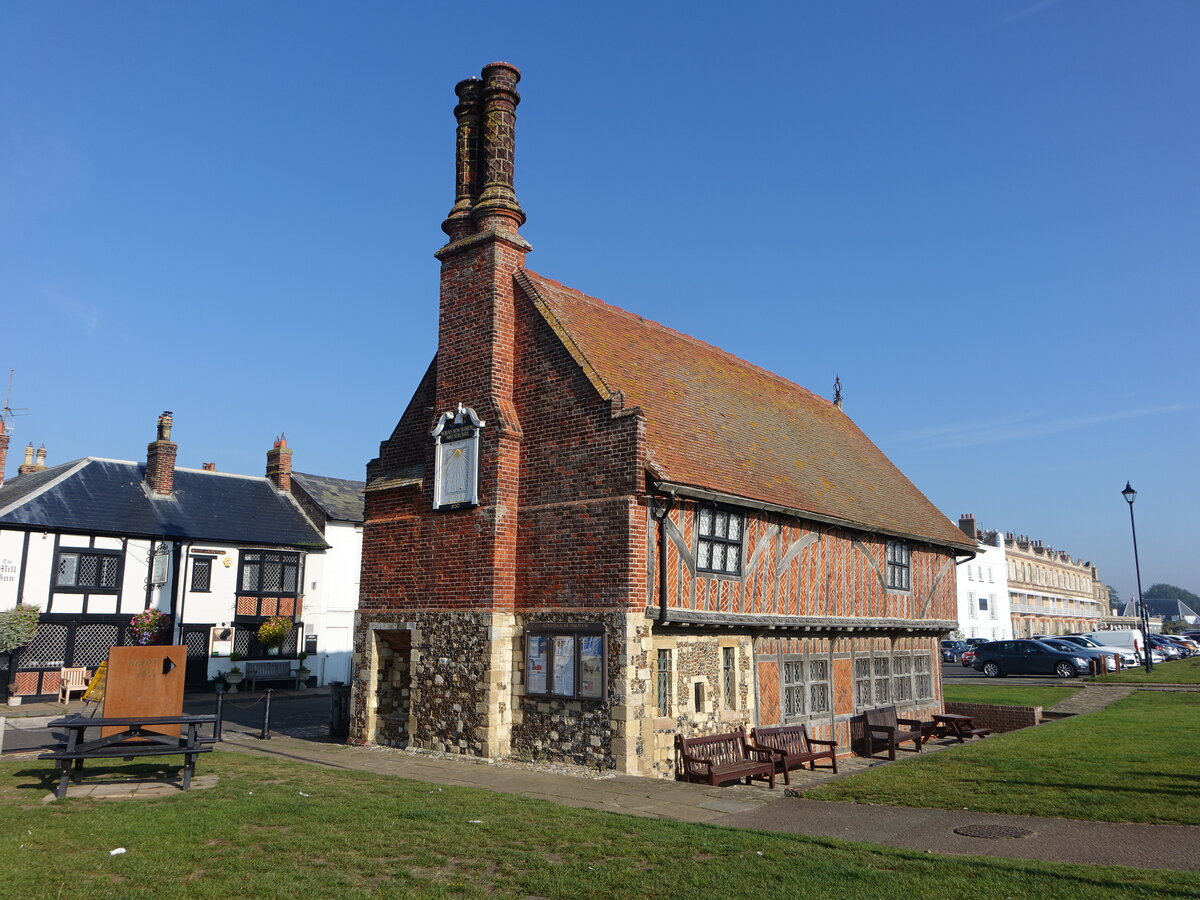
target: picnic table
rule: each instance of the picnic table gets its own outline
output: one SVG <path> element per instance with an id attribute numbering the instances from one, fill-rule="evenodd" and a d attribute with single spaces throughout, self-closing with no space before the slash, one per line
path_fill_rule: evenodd
<path id="1" fill-rule="evenodd" d="M 55 796 L 60 799 L 65 796 L 70 779 L 80 783 L 85 760 L 112 759 L 128 760 L 163 755 L 183 755 L 182 789 L 188 791 L 199 753 L 211 752 L 214 737 L 201 737 L 199 726 L 216 723 L 216 715 L 180 715 L 125 717 L 87 717 L 76 714 L 51 721 L 47 727 L 67 729 L 67 740 L 54 751 L 40 754 L 37 759 L 55 759 L 60 776 Z M 85 735 L 88 728 L 115 729 L 114 733 L 87 740 Z"/>
<path id="2" fill-rule="evenodd" d="M 960 743 L 965 743 L 966 738 L 977 737 L 982 738 L 992 733 L 992 728 L 976 727 L 971 716 L 956 714 L 935 714 L 930 722 L 923 723 L 922 729 L 925 737 L 954 738 Z"/>

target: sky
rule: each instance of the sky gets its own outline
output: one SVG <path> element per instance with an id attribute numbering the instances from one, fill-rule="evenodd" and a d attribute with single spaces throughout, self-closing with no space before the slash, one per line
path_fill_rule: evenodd
<path id="1" fill-rule="evenodd" d="M 846 411 L 950 519 L 973 512 L 982 527 L 1025 534 L 1094 564 L 1125 598 L 1136 590 L 1128 509 L 1119 490 L 1133 482 L 1143 587 L 1166 581 L 1200 593 L 1200 558 L 1190 537 L 1199 506 L 1200 382 L 1195 365 L 1200 277 L 1200 70 L 1194 58 L 1200 6 L 1192 0 L 927 0 L 916 2 L 406 4 L 390 2 L 0 2 L 0 375 L 13 370 L 10 478 L 27 442 L 46 446 L 50 465 L 86 456 L 142 460 L 160 411 L 173 410 L 180 465 L 260 474 L 275 436 L 286 432 L 297 471 L 357 479 L 397 421 L 436 348 L 439 228 L 454 199 L 454 84 L 497 59 L 521 68 L 515 180 L 533 270 L 723 348 L 827 397 L 840 376 Z"/>

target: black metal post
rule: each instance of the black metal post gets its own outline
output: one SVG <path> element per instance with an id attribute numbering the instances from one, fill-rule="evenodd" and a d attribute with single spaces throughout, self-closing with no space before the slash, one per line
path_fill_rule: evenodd
<path id="1" fill-rule="evenodd" d="M 1122 494 L 1128 502 L 1131 522 L 1131 528 L 1135 560 L 1135 569 L 1137 584 L 1137 600 L 1143 637 L 1143 649 L 1146 673 L 1151 673 L 1153 669 L 1153 664 L 1151 656 L 1151 647 L 1148 639 L 1149 633 L 1149 616 L 1143 600 L 1140 579 L 1140 567 L 1136 537 L 1136 529 L 1133 509 L 1133 505 L 1136 494 L 1128 481 L 1126 487 Z"/>
<path id="2" fill-rule="evenodd" d="M 273 690 L 269 688 L 264 690 L 265 698 L 265 702 L 262 727 L 260 737 L 263 740 L 270 740 L 270 735 L 269 731 L 270 719 L 271 697 Z"/>
<path id="3" fill-rule="evenodd" d="M 224 691 L 216 693 L 216 721 L 214 725 L 214 740 L 218 742 L 222 740 L 223 714 L 223 703 Z"/>

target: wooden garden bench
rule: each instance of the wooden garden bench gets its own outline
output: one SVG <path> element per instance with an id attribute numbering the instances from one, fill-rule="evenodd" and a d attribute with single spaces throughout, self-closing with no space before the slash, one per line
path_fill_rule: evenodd
<path id="1" fill-rule="evenodd" d="M 293 666 L 298 664 L 296 660 L 286 659 L 273 660 L 249 661 L 244 663 L 245 677 L 249 684 L 249 690 L 255 691 L 257 681 L 282 681 L 289 682 L 294 686 L 298 686 L 299 678 L 293 671 Z"/>
<path id="2" fill-rule="evenodd" d="M 790 784 L 788 770 L 808 764 L 811 771 L 816 769 L 816 760 L 828 759 L 834 773 L 837 774 L 836 742 L 809 738 L 805 723 L 796 725 L 760 728 L 754 728 L 751 733 L 751 742 L 756 746 L 771 751 L 774 757 L 777 771 L 782 773 L 786 784 Z M 814 745 L 818 745 L 826 749 L 814 749 Z"/>
<path id="3" fill-rule="evenodd" d="M 914 719 L 898 718 L 896 707 L 892 705 L 864 711 L 865 721 L 864 736 L 868 756 L 874 756 L 877 744 L 882 743 L 889 753 L 889 760 L 895 760 L 897 747 L 902 743 L 913 742 L 917 752 L 921 752 L 923 740 L 922 721 Z"/>
<path id="4" fill-rule="evenodd" d="M 771 751 L 750 746 L 744 732 L 740 731 L 690 738 L 677 734 L 675 738 L 677 778 L 684 781 L 706 783 L 714 786 L 744 778 L 747 785 L 755 778 L 767 779 L 772 789 L 775 785 L 775 760 Z"/>

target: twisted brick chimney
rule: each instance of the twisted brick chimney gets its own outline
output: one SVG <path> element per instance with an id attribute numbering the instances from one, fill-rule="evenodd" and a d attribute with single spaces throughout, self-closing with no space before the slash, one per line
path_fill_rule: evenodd
<path id="1" fill-rule="evenodd" d="M 291 488 L 292 464 L 292 451 L 287 445 L 286 435 L 282 434 L 276 440 L 271 450 L 267 451 L 267 462 L 266 475 L 275 485 L 277 489 L 283 492 L 290 492 Z"/>
<path id="2" fill-rule="evenodd" d="M 169 411 L 164 411 L 157 421 L 157 438 L 147 446 L 147 459 L 144 480 L 155 496 L 170 496 L 173 492 L 173 481 L 178 445 L 170 440 L 173 423 L 173 414 Z"/>

